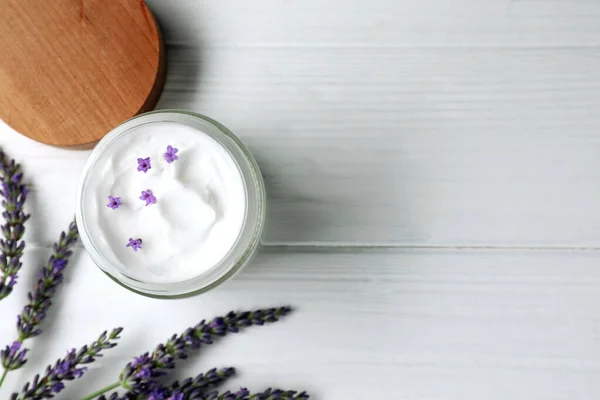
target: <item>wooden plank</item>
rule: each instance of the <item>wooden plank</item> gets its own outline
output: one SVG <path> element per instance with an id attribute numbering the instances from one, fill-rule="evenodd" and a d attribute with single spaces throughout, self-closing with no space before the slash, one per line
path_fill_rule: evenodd
<path id="1" fill-rule="evenodd" d="M 600 237 L 600 215 L 595 199 L 599 194 L 597 166 L 600 93 L 599 77 L 600 49 L 380 49 L 214 49 L 206 50 L 175 47 L 172 51 L 172 78 L 159 106 L 192 108 L 221 120 L 248 143 L 258 159 L 266 179 L 269 196 L 269 221 L 266 238 L 268 243 L 367 243 L 401 245 L 475 245 L 596 246 Z M 201 76 L 185 77 L 187 72 L 201 70 Z"/>
<path id="2" fill-rule="evenodd" d="M 245 0 L 231 0 L 211 1 L 183 0 L 172 1 L 148 0 L 150 6 L 157 16 L 165 34 L 166 40 L 172 43 L 211 46 L 340 46 L 344 47 L 367 46 L 486 46 L 596 46 L 600 44 L 600 3 L 594 0 L 517 0 L 419 0 L 372 0 L 368 2 L 361 0 L 263 0 L 259 2 L 249 2 Z"/>
<path id="3" fill-rule="evenodd" d="M 171 2 L 149 1 L 163 26 L 167 38 L 171 45 L 167 88 L 159 106 L 192 109 L 220 119 L 250 144 L 265 174 L 269 195 L 269 219 L 264 242 L 274 244 L 359 244 L 425 246 L 562 246 L 597 247 L 600 239 L 600 213 L 595 200 L 598 196 L 598 127 L 600 44 L 600 3 L 593 1 L 478 1 L 474 0 L 374 1 L 347 0 L 342 8 L 332 1 L 309 0 L 301 2 L 270 0 L 251 4 L 241 0 L 211 2 L 180 0 Z M 64 226 L 73 214 L 75 186 L 87 152 L 72 153 L 35 144 L 1 126 L 0 145 L 24 163 L 34 190 L 30 203 L 36 228 L 28 240 L 48 244 L 54 239 L 51 227 Z"/>
<path id="4" fill-rule="evenodd" d="M 594 247 L 600 245 L 600 184 L 600 114 L 600 49 L 312 49 L 276 48 L 206 49 L 172 46 L 169 50 L 169 77 L 159 107 L 189 109 L 207 114 L 226 124 L 251 147 L 265 175 L 269 199 L 266 244 L 362 244 L 424 246 L 557 246 Z M 30 205 L 36 230 L 29 240 L 49 244 L 55 236 L 52 230 L 65 226 L 73 214 L 75 189 L 87 152 L 74 152 L 36 144 L 3 127 L 0 143 L 6 151 L 25 164 L 27 178 L 34 186 Z"/>
<path id="5" fill-rule="evenodd" d="M 306 252 L 295 249 L 267 249 L 235 280 L 216 290 L 200 297 L 176 301 L 151 300 L 129 293 L 102 275 L 81 251 L 67 273 L 66 284 L 56 300 L 43 335 L 28 342 L 33 357 L 21 372 L 11 373 L 0 393 L 2 399 L 69 348 L 92 341 L 102 330 L 118 325 L 126 326 L 120 346 L 106 353 L 81 380 L 70 384 L 63 397 L 76 399 L 114 380 L 127 361 L 200 319 L 236 309 L 292 304 L 297 310 L 284 322 L 264 328 L 256 328 L 210 346 L 184 364 L 173 377 L 184 377 L 215 366 L 237 366 L 241 375 L 227 387 L 247 386 L 254 390 L 271 385 L 309 389 L 317 399 L 500 399 L 555 400 L 592 399 L 600 396 L 600 296 L 600 272 L 597 251 L 461 251 L 439 250 Z M 37 274 L 30 262 L 46 258 L 49 250 L 28 251 L 22 280 L 15 293 L 1 304 L 3 318 L 10 322 L 23 303 L 26 289 Z M 15 331 L 12 323 L 0 324 L 0 345 L 12 340 Z"/>

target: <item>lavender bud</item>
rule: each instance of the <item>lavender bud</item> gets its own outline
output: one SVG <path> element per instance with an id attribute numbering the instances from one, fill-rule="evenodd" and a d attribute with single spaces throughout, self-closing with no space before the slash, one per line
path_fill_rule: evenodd
<path id="1" fill-rule="evenodd" d="M 5 224 L 1 226 L 2 234 L 5 236 L 3 237 L 9 238 L 12 236 L 11 233 L 11 228 L 9 224 Z"/>
<path id="2" fill-rule="evenodd" d="M 22 173 L 18 173 L 18 174 L 13 175 L 12 179 L 11 179 L 13 183 L 18 184 L 19 184 L 21 180 L 23 175 Z"/>
<path id="3" fill-rule="evenodd" d="M 4 350 L 0 351 L 0 359 L 1 363 L 5 370 L 14 370 L 19 368 L 23 366 L 26 362 L 25 357 L 28 349 L 21 349 L 22 343 L 16 340 L 10 347 L 6 346 Z"/>

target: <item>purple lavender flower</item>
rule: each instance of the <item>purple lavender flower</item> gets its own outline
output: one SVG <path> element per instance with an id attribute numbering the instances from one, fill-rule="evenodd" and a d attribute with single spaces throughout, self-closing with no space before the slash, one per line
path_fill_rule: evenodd
<path id="1" fill-rule="evenodd" d="M 194 400 L 202 400 L 207 389 L 214 387 L 221 384 L 236 373 L 234 368 L 224 368 L 222 369 L 212 369 L 193 378 L 189 378 L 181 382 L 177 381 L 173 382 L 170 386 L 166 387 L 156 383 L 148 384 L 136 387 L 134 391 L 128 392 L 121 397 L 116 392 L 109 396 L 102 397 L 97 400 L 127 400 L 141 397 L 147 400 L 166 400 L 171 399 L 171 396 L 179 396 L 183 395 L 183 399 Z M 148 396 L 147 398 L 142 396 Z"/>
<path id="2" fill-rule="evenodd" d="M 147 400 L 162 400 L 166 399 L 169 395 L 169 390 L 166 388 L 162 386 L 158 386 L 153 390 L 149 393 L 149 398 L 148 396 Z"/>
<path id="3" fill-rule="evenodd" d="M 211 328 L 222 328 L 225 324 L 225 319 L 222 317 L 216 317 L 218 318 L 214 318 L 210 325 Z"/>
<path id="4" fill-rule="evenodd" d="M 228 333 L 237 333 L 242 328 L 254 325 L 260 325 L 277 321 L 292 310 L 288 307 L 278 307 L 280 308 L 263 309 L 238 313 L 230 312 L 224 317 L 219 317 L 207 322 L 203 320 L 195 326 L 187 329 L 181 334 L 171 336 L 164 345 L 160 343 L 144 363 L 140 363 L 140 358 L 145 359 L 144 354 L 127 365 L 119 377 L 119 384 L 124 388 L 135 393 L 148 393 L 143 391 L 144 387 L 152 387 L 158 377 L 165 375 L 167 370 L 175 368 L 175 359 L 187 359 L 187 350 L 192 349 L 198 349 L 203 345 L 212 344 L 216 337 L 224 336 Z"/>
<path id="5" fill-rule="evenodd" d="M 107 207 L 108 207 L 114 210 L 115 209 L 116 209 L 122 204 L 121 199 L 122 198 L 118 197 L 108 196 L 109 201 L 107 205 Z"/>
<path id="6" fill-rule="evenodd" d="M 200 374 L 195 378 L 189 378 L 181 383 L 175 382 L 168 387 L 163 386 L 156 384 L 149 389 L 139 387 L 134 390 L 128 392 L 121 396 L 116 391 L 107 397 L 102 395 L 98 400 L 128 400 L 135 399 L 156 400 L 271 400 L 305 400 L 309 399 L 309 395 L 305 392 L 289 391 L 268 389 L 263 392 L 252 394 L 247 388 L 241 388 L 235 392 L 227 391 L 221 394 L 217 391 L 207 392 L 207 389 L 221 384 L 236 372 L 232 367 L 219 370 L 213 369 L 204 374 Z M 115 387 L 111 385 L 110 388 Z"/>
<path id="7" fill-rule="evenodd" d="M 155 197 L 150 189 L 145 190 L 147 191 L 142 191 L 142 195 L 139 197 L 141 201 L 142 200 L 146 202 L 145 206 L 146 205 L 147 206 L 151 204 L 155 204 L 157 201 L 156 197 Z"/>
<path id="8" fill-rule="evenodd" d="M 1 184 L 0 195 L 3 198 L 1 203 L 5 210 L 2 215 L 5 220 L 5 224 L 1 226 L 2 233 L 4 238 L 0 240 L 0 300 L 11 294 L 17 281 L 17 274 L 22 265 L 20 261 L 24 251 L 25 242 L 21 240 L 25 231 L 24 224 L 29 219 L 30 215 L 24 213 L 23 208 L 27 197 L 28 191 L 27 187 L 22 182 L 23 175 L 19 164 L 16 164 L 15 160 L 8 160 L 4 153 L 0 150 L 0 180 Z"/>
<path id="9" fill-rule="evenodd" d="M 168 152 L 164 153 L 165 160 L 166 158 L 167 163 L 171 163 L 174 161 L 178 160 L 179 158 L 176 154 L 178 151 L 178 149 L 173 147 L 170 145 L 167 146 L 167 151 Z"/>
<path id="10" fill-rule="evenodd" d="M 218 370 L 214 368 L 193 378 L 189 378 L 181 382 L 177 381 L 171 384 L 167 391 L 170 394 L 175 392 L 179 392 L 193 398 L 201 393 L 203 393 L 208 389 L 220 385 L 235 374 L 235 368 L 224 368 Z"/>
<path id="11" fill-rule="evenodd" d="M 134 359 L 132 363 L 130 364 L 135 367 L 146 364 L 149 360 L 149 353 L 146 353 L 141 356 L 137 357 L 134 357 Z"/>
<path id="12" fill-rule="evenodd" d="M 142 249 L 142 239 L 139 238 L 134 240 L 133 238 L 129 238 L 129 242 L 126 246 L 126 247 L 130 247 L 135 251 L 133 252 L 137 252 L 138 249 Z"/>
<path id="13" fill-rule="evenodd" d="M 139 171 L 143 171 L 145 174 L 150 168 L 151 170 L 151 166 L 150 157 L 146 157 L 148 158 L 139 158 L 137 159 L 138 165 L 137 170 Z"/>
<path id="14" fill-rule="evenodd" d="M 45 318 L 48 310 L 52 304 L 52 299 L 59 285 L 63 280 L 63 271 L 67 266 L 69 257 L 72 255 L 71 247 L 77 242 L 78 234 L 76 223 L 72 221 L 67 232 L 62 232 L 58 242 L 53 245 L 54 251 L 47 263 L 41 270 L 37 281 L 33 289 L 28 295 L 28 302 L 21 313 L 17 318 L 17 329 L 20 341 L 39 335 L 43 331 L 37 327 Z"/>
<path id="15" fill-rule="evenodd" d="M 228 391 L 222 394 L 215 392 L 207 394 L 202 397 L 203 400 L 304 400 L 309 399 L 309 395 L 305 392 L 289 391 L 268 389 L 262 393 L 251 394 L 247 389 L 243 388 L 239 391 L 235 393 Z"/>
<path id="16" fill-rule="evenodd" d="M 136 377 L 139 378 L 144 379 L 148 379 L 152 377 L 152 373 L 150 367 L 146 366 L 145 366 L 141 368 L 141 370 L 137 373 Z"/>
<path id="17" fill-rule="evenodd" d="M 10 347 L 6 346 L 4 350 L 0 351 L 0 359 L 1 363 L 5 370 L 9 371 L 17 369 L 23 366 L 26 362 L 25 357 L 28 350 L 26 349 L 21 349 L 22 343 L 18 341 L 14 341 Z"/>
<path id="18" fill-rule="evenodd" d="M 116 341 L 119 337 L 122 328 L 117 328 L 112 330 L 110 334 L 106 331 L 101 334 L 97 340 L 88 346 L 87 345 L 78 350 L 74 349 L 70 350 L 64 358 L 57 360 L 53 366 L 47 366 L 44 376 L 36 375 L 31 383 L 26 383 L 21 392 L 21 393 L 12 393 L 11 400 L 35 400 L 47 398 L 52 398 L 65 387 L 64 383 L 66 381 L 81 377 L 87 369 L 87 367 L 81 366 L 95 361 L 96 357 L 100 357 L 103 350 L 112 348 L 116 346 Z"/>
<path id="19" fill-rule="evenodd" d="M 205 391 L 208 387 L 213 386 L 224 381 L 235 372 L 233 368 L 218 370 L 214 369 L 193 379 L 189 378 L 181 383 L 175 381 L 169 389 L 160 385 L 157 378 L 166 375 L 167 370 L 175 368 L 175 360 L 187 358 L 187 349 L 197 349 L 204 344 L 212 344 L 216 337 L 224 336 L 228 333 L 235 333 L 246 327 L 275 322 L 292 310 L 288 307 L 275 308 L 241 312 L 231 312 L 223 317 L 218 317 L 208 322 L 204 320 L 195 326 L 187 329 L 180 335 L 172 335 L 165 344 L 159 344 L 151 354 L 145 353 L 131 361 L 121 373 L 118 381 L 104 388 L 85 398 L 90 399 L 95 396 L 100 396 L 98 400 L 113 400 L 148 399 L 151 395 L 153 400 L 167 400 L 166 396 L 177 396 L 173 398 L 178 400 L 183 393 L 183 399 L 192 400 L 220 399 L 235 400 L 236 397 L 226 397 L 215 392 L 215 397 L 205 397 Z M 303 400 L 309 397 L 303 393 L 295 397 L 294 392 L 272 391 L 268 390 L 264 397 L 248 397 L 247 392 L 239 393 L 241 400 L 262 399 L 267 400 L 274 399 L 291 399 Z M 107 397 L 103 394 L 119 386 L 126 389 L 127 393 L 121 396 L 116 392 Z"/>
<path id="20" fill-rule="evenodd" d="M 52 387 L 52 391 L 53 393 L 57 393 L 64 389 L 65 385 L 61 382 L 56 382 Z"/>

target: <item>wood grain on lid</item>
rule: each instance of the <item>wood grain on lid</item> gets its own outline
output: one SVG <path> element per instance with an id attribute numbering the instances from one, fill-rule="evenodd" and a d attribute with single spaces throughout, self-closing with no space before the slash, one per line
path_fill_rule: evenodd
<path id="1" fill-rule="evenodd" d="M 39 142 L 56 145 L 71 146 L 95 142 L 123 121 L 141 112 L 149 111 L 155 106 L 163 86 L 165 73 L 164 48 L 158 27 L 146 4 L 140 0 L 0 0 L 0 117 L 15 130 Z"/>

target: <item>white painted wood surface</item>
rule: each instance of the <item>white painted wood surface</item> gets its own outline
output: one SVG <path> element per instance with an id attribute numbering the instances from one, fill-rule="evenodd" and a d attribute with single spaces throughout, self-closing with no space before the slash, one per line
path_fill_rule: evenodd
<path id="1" fill-rule="evenodd" d="M 111 383 L 126 361 L 198 320 L 235 308 L 290 303 L 298 310 L 279 324 L 256 328 L 226 339 L 197 354 L 176 376 L 181 377 L 216 366 L 237 366 L 241 375 L 229 385 L 230 389 L 242 385 L 257 389 L 273 384 L 310 390 L 315 399 L 459 399 L 588 400 L 600 397 L 600 272 L 597 251 L 411 250 L 364 251 L 360 250 L 331 251 L 266 249 L 239 277 L 224 286 L 201 297 L 170 302 L 142 298 L 119 287 L 103 276 L 82 251 L 69 271 L 66 284 L 48 318 L 45 334 L 29 343 L 34 356 L 24 369 L 9 376 L 7 388 L 16 388 L 69 347 L 86 343 L 106 328 L 121 324 L 126 326 L 120 346 L 108 352 L 81 381 L 69 386 L 62 399 L 78 399 L 94 388 Z M 28 269 L 16 293 L 0 305 L 3 319 L 12 323 L 0 326 L 0 338 L 4 343 L 14 336 L 13 315 L 23 302 L 24 290 L 36 274 Z M 30 251 L 26 262 L 43 260 L 48 250 Z M 1 389 L 0 398 L 6 398 L 7 389 Z"/>
<path id="2" fill-rule="evenodd" d="M 80 247 L 42 336 L 29 343 L 34 353 L 26 369 L 10 375 L 0 394 L 2 399 L 70 347 L 90 342 L 102 330 L 122 323 L 126 328 L 121 345 L 96 364 L 86 379 L 69 386 L 62 398 L 73 400 L 110 381 L 127 360 L 202 318 L 235 309 L 291 303 L 299 310 L 286 321 L 267 328 L 257 328 L 212 347 L 176 374 L 180 378 L 216 365 L 238 367 L 241 375 L 233 384 L 259 389 L 267 385 L 309 389 L 316 399 L 594 399 L 600 397 L 600 206 L 600 2 L 593 0 L 394 0 L 264 0 L 258 1 L 148 0 L 161 22 L 169 48 L 169 73 L 159 108 L 181 107 L 206 114 L 226 124 L 251 147 L 265 175 L 269 201 L 264 251 L 241 276 L 225 286 L 198 298 L 169 302 L 151 300 L 128 293 L 101 275 Z M 73 216 L 75 185 L 88 152 L 53 148 L 27 140 L 0 122 L 0 147 L 23 163 L 33 190 L 28 209 L 34 214 L 27 229 L 28 253 L 17 292 L 0 304 L 0 346 L 14 338 L 13 322 L 51 244 Z"/>

